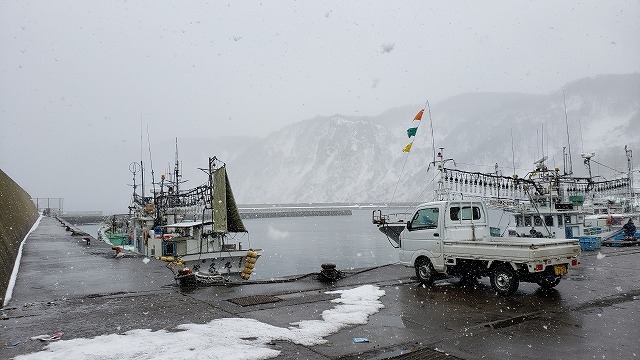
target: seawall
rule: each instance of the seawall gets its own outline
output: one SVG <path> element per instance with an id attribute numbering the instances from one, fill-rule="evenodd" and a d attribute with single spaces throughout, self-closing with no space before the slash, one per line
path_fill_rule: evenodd
<path id="1" fill-rule="evenodd" d="M 2 304 L 21 242 L 37 219 L 39 214 L 35 205 L 31 200 L 30 195 L 0 169 L 0 304 Z"/>

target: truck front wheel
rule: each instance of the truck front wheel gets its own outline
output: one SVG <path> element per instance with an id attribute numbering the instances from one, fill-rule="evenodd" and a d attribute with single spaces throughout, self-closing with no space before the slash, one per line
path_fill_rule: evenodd
<path id="1" fill-rule="evenodd" d="M 427 285 L 431 285 L 434 281 L 436 273 L 430 260 L 426 257 L 419 257 L 415 262 L 415 269 L 416 275 L 419 281 L 423 284 Z"/>
<path id="2" fill-rule="evenodd" d="M 491 274 L 490 281 L 491 285 L 498 295 L 504 296 L 508 296 L 514 293 L 518 290 L 519 285 L 519 281 L 517 275 L 513 269 L 508 266 L 503 265 L 497 267 L 493 270 Z"/>

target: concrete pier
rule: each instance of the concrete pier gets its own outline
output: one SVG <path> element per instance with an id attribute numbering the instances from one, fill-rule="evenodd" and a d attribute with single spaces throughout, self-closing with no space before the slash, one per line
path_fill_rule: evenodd
<path id="1" fill-rule="evenodd" d="M 45 217 L 27 240 L 13 298 L 0 312 L 0 358 L 11 358 L 18 355 L 41 351 L 45 343 L 28 339 L 34 335 L 64 332 L 63 340 L 86 338 L 138 329 L 173 329 L 176 325 L 188 323 L 205 323 L 215 319 L 234 317 L 255 319 L 281 328 L 301 319 L 316 319 L 337 295 L 325 293 L 332 290 L 352 288 L 364 284 L 375 284 L 387 293 L 380 299 L 386 307 L 369 318 L 366 324 L 345 328 L 327 337 L 328 344 L 307 346 L 279 340 L 270 345 L 281 352 L 278 359 L 544 359 L 632 359 L 640 354 L 637 325 L 640 315 L 640 248 L 604 248 L 598 251 L 583 253 L 581 266 L 573 269 L 555 290 L 544 291 L 534 284 L 523 283 L 513 297 L 500 298 L 491 289 L 486 278 L 474 284 L 464 284 L 455 279 L 438 281 L 433 287 L 424 287 L 415 281 L 413 270 L 397 265 L 348 271 L 345 277 L 333 283 L 319 282 L 312 276 L 301 277 L 298 281 L 265 283 L 237 286 L 218 286 L 184 289 L 175 286 L 171 272 L 159 261 L 136 256 L 115 258 L 110 246 L 96 240 L 87 245 L 82 236 L 73 236 L 57 219 Z M 368 337 L 369 343 L 354 343 L 353 338 Z"/>

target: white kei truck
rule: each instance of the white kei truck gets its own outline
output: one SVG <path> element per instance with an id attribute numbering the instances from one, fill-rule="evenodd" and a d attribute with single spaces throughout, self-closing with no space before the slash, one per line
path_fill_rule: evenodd
<path id="1" fill-rule="evenodd" d="M 418 206 L 400 235 L 400 263 L 406 266 L 414 267 L 418 280 L 427 286 L 445 275 L 459 277 L 463 279 L 475 279 L 488 275 L 492 287 L 498 295 L 508 296 L 517 291 L 520 282 L 531 282 L 548 289 L 555 287 L 570 268 L 579 264 L 580 247 L 578 239 L 568 239 L 491 236 L 486 207 L 483 202 L 471 200 L 429 202 Z"/>

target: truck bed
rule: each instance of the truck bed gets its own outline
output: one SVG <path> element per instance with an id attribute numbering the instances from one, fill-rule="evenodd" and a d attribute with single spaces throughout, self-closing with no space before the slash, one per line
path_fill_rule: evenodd
<path id="1" fill-rule="evenodd" d="M 462 258 L 482 260 L 507 260 L 513 262 L 523 262 L 539 261 L 549 259 L 557 259 L 571 257 L 580 254 L 579 239 L 522 238 L 524 237 L 491 237 L 479 240 L 443 240 L 444 254 L 445 258 Z"/>

